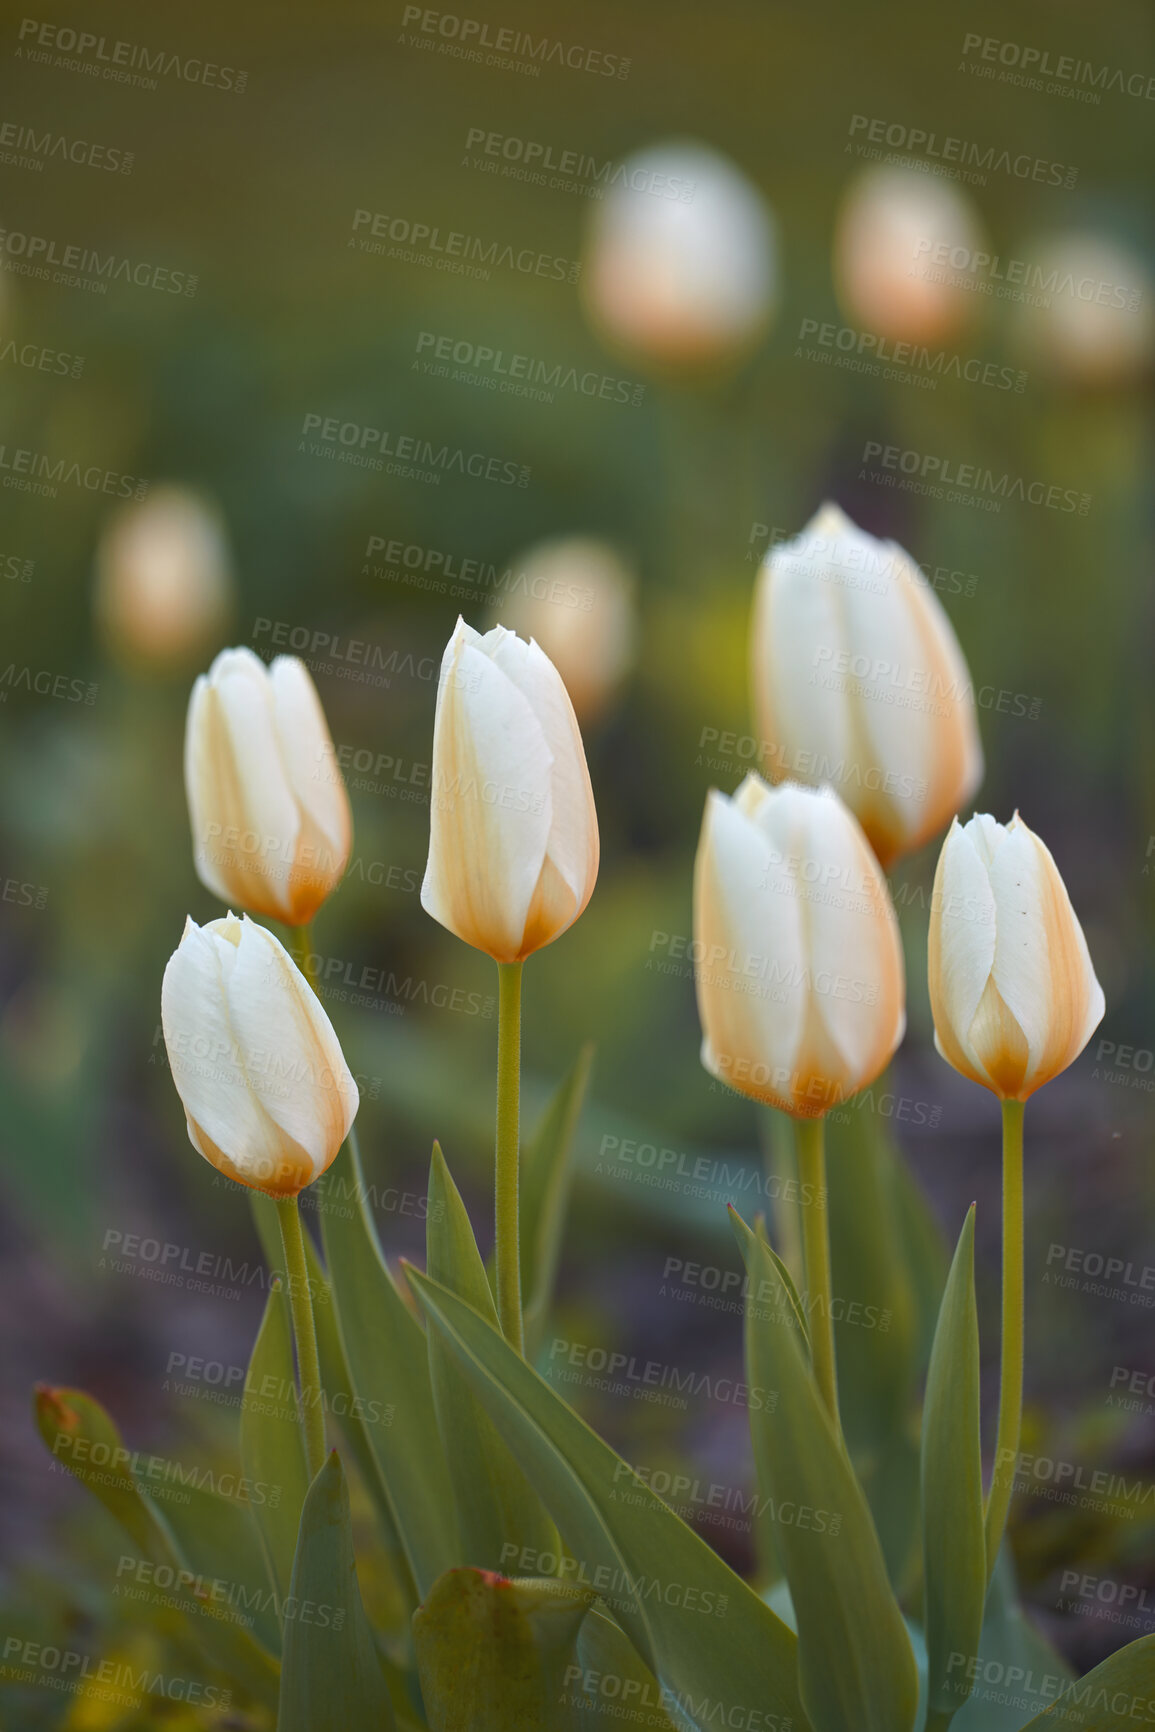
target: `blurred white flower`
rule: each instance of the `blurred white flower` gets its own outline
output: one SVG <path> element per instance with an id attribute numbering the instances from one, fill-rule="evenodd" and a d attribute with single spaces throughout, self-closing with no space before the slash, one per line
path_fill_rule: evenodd
<path id="1" fill-rule="evenodd" d="M 1148 372 L 1155 354 L 1155 288 L 1148 262 L 1137 253 L 1104 233 L 1087 230 L 1066 230 L 1047 237 L 1027 249 L 1026 300 L 1016 305 L 1015 336 L 1026 360 L 1072 382 L 1094 386 L 1115 385 Z"/>
<path id="2" fill-rule="evenodd" d="M 592 212 L 582 282 L 587 312 L 606 342 L 639 364 L 667 368 L 719 367 L 743 358 L 756 344 L 769 324 L 775 293 L 777 268 L 774 218 L 759 191 L 728 158 L 699 142 L 674 140 L 649 147 L 628 158 L 605 198 Z"/>
<path id="3" fill-rule="evenodd" d="M 590 722 L 605 712 L 634 661 L 636 629 L 634 576 L 612 545 L 595 539 L 575 536 L 554 538 L 535 545 L 513 563 L 514 578 L 508 598 L 493 617 L 523 637 L 535 639 L 561 675 L 579 721 Z"/>
<path id="4" fill-rule="evenodd" d="M 969 323 L 982 296 L 975 287 L 965 287 L 975 253 L 983 247 L 981 229 L 971 203 L 953 186 L 913 168 L 880 166 L 864 170 L 853 178 L 845 192 L 836 222 L 833 257 L 835 287 L 842 310 L 853 323 L 894 341 L 941 343 L 954 336 Z"/>
<path id="5" fill-rule="evenodd" d="M 128 661 L 162 665 L 179 664 L 200 654 L 222 636 L 233 610 L 233 585 L 223 521 L 214 507 L 195 493 L 176 484 L 155 487 L 144 500 L 124 505 L 106 522 L 97 551 L 95 605 L 98 626 L 112 650 Z"/>

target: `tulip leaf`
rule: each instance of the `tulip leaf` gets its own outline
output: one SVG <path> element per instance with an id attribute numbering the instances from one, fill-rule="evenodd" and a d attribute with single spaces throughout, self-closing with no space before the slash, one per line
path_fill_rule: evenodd
<path id="1" fill-rule="evenodd" d="M 353 1389 L 370 1411 L 391 1415 L 391 1423 L 366 1426 L 366 1435 L 418 1595 L 424 1596 L 443 1572 L 457 1562 L 452 1489 L 440 1440 L 429 1375 L 425 1333 L 400 1294 L 384 1262 L 368 1208 L 368 1193 L 350 1141 L 338 1159 L 352 1202 L 348 1213 L 329 1208 L 322 1216 L 324 1246 L 342 1345 Z"/>
<path id="2" fill-rule="evenodd" d="M 587 1043 L 554 1096 L 521 1157 L 520 1228 L 521 1277 L 524 1300 L 524 1325 L 527 1357 L 532 1361 L 540 1349 L 548 1321 L 573 1173 L 577 1126 L 592 1070 L 594 1047 Z"/>
<path id="3" fill-rule="evenodd" d="M 241 1458 L 247 1479 L 268 1488 L 268 1494 L 253 1506 L 269 1576 L 280 1604 L 289 1593 L 301 1511 L 309 1483 L 294 1369 L 292 1325 L 288 1297 L 279 1277 L 274 1277 L 246 1376 L 241 1413 Z"/>
<path id="4" fill-rule="evenodd" d="M 237 1623 L 205 1615 L 205 1603 L 197 1592 L 203 1565 L 182 1547 L 168 1512 L 178 1507 L 174 1497 L 162 1509 L 154 1498 L 148 1496 L 136 1476 L 137 1465 L 150 1485 L 152 1464 L 166 1465 L 160 1457 L 139 1458 L 125 1446 L 112 1419 L 98 1402 L 80 1390 L 39 1388 L 35 1399 L 38 1430 L 53 1455 L 98 1498 L 149 1562 L 172 1570 L 172 1585 L 164 1590 L 183 1603 L 191 1636 L 220 1671 L 259 1700 L 272 1705 L 277 1695 L 277 1663 L 256 1638 Z M 189 1484 L 179 1489 L 189 1515 L 177 1518 L 182 1531 L 191 1525 L 211 1494 Z M 233 1568 L 225 1558 L 212 1571 Z"/>
<path id="5" fill-rule="evenodd" d="M 373 1503 L 379 1531 L 408 1619 L 416 1603 L 416 1592 L 394 1520 L 376 1456 L 369 1445 L 368 1426 L 392 1424 L 394 1416 L 393 1406 L 382 1407 L 380 1403 L 365 1404 L 355 1394 L 338 1327 L 331 1287 L 309 1232 L 303 1233 L 314 1312 L 321 1376 L 327 1414 L 335 1419 L 349 1454 Z M 284 1260 L 280 1229 L 275 1203 L 261 1193 L 252 1190 L 250 1197 L 254 1218 L 269 1269 L 282 1269 Z M 314 1187 L 319 1209 L 347 1207 Z"/>
<path id="6" fill-rule="evenodd" d="M 763 1321 L 748 1300 L 746 1334 L 747 1382 L 777 1392 L 778 1400 L 749 1414 L 760 1487 L 775 1515 L 774 1542 L 789 1584 L 797 1622 L 799 1686 L 813 1732 L 910 1732 L 918 1706 L 918 1680 L 910 1640 L 888 1582 L 884 1559 L 868 1506 L 839 1435 L 820 1396 L 798 1331 Z M 753 1286 L 781 1283 L 765 1246 L 732 1209 L 731 1216 Z M 779 1305 L 789 1304 L 783 1289 Z"/>
<path id="7" fill-rule="evenodd" d="M 607 1725 L 607 1712 L 627 1724 L 641 1725 L 651 1732 L 675 1732 L 677 1722 L 669 1716 L 667 1694 L 618 1624 L 599 1607 L 591 1608 L 577 1636 L 577 1664 L 581 1671 L 567 1677 L 566 1704 L 584 1709 L 581 1723 L 586 1732 L 599 1732 Z M 768 1728 L 775 1723 L 767 1717 Z"/>
<path id="8" fill-rule="evenodd" d="M 567 1710 L 567 1688 L 577 1670 L 575 1639 L 595 1594 L 546 1579 L 513 1580 L 489 1571 L 459 1567 L 444 1575 L 413 1618 L 414 1641 L 429 1732 L 577 1732 L 584 1720 Z"/>
<path id="9" fill-rule="evenodd" d="M 429 1320 L 456 1355 L 482 1403 L 553 1515 L 572 1555 L 560 1564 L 565 1579 L 597 1590 L 668 1693 L 670 1713 L 678 1726 L 694 1732 L 699 1714 L 705 1723 L 735 1723 L 739 1714 L 802 1718 L 795 1673 L 796 1638 L 753 1592 L 554 1391 L 477 1311 L 426 1276 L 407 1272 Z"/>
<path id="10" fill-rule="evenodd" d="M 188 1483 L 182 1485 L 179 1497 L 164 1503 L 164 1519 L 173 1534 L 176 1546 L 194 1579 L 188 1587 L 204 1616 L 246 1628 L 271 1656 L 281 1653 L 279 1596 L 271 1584 L 258 1527 L 257 1508 L 274 1488 L 258 1482 L 248 1485 L 246 1501 Z M 228 1476 L 220 1475 L 218 1483 L 225 1484 Z"/>
<path id="11" fill-rule="evenodd" d="M 431 1385 L 457 1511 L 461 1556 L 474 1566 L 489 1570 L 504 1569 L 510 1558 L 525 1551 L 535 1554 L 556 1551 L 557 1537 L 552 1523 L 439 1332 L 431 1329 L 427 1336 Z M 478 1311 L 496 1329 L 499 1325 L 491 1290 L 464 1203 L 451 1176 L 439 1145 L 435 1142 L 431 1161 L 427 1216 L 427 1273 Z"/>
<path id="12" fill-rule="evenodd" d="M 957 1658 L 951 1674 L 959 1680 L 958 1695 L 963 1704 L 952 1721 L 952 1732 L 1017 1732 L 1026 1717 L 1047 1709 L 1061 1685 L 1074 1680 L 1072 1670 L 1031 1623 L 1018 1601 L 1009 1547 L 1005 1542 L 994 1570 L 988 1594 L 983 1628 L 978 1647 Z M 962 1676 L 976 1661 L 977 1682 Z"/>
<path id="13" fill-rule="evenodd" d="M 962 1228 L 943 1297 L 930 1360 L 923 1415 L 921 1466 L 926 1635 L 928 1655 L 928 1698 L 932 1711 L 951 1713 L 961 1706 L 956 1656 L 978 1653 L 987 1591 L 980 1425 L 979 1338 L 973 1267 L 975 1210 L 972 1204 Z"/>
<path id="14" fill-rule="evenodd" d="M 384 1732 L 394 1727 L 392 1705 L 358 1586 L 352 1541 L 349 1500 L 339 1456 L 332 1450 L 308 1491 L 302 1513 L 287 1610 L 277 1732 L 351 1732 L 355 1728 Z"/>
<path id="15" fill-rule="evenodd" d="M 1022 1732 L 1035 1728 L 1042 1732 L 1066 1728 L 1076 1732 L 1121 1732 L 1137 1724 L 1150 1723 L 1155 1716 L 1155 1633 L 1126 1645 L 1078 1680 L 1065 1679 L 1050 1707 L 1022 1725 Z"/>
<path id="16" fill-rule="evenodd" d="M 755 1231 L 761 1245 L 770 1258 L 783 1289 L 796 1325 L 809 1352 L 810 1344 L 808 1320 L 802 1300 L 788 1267 L 770 1243 L 766 1233 L 764 1218 L 760 1214 L 755 1221 Z M 758 1303 L 752 1299 L 751 1303 Z"/>

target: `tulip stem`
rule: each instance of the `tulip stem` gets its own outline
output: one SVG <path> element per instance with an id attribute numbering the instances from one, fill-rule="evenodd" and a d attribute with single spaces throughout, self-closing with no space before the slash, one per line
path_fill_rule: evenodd
<path id="1" fill-rule="evenodd" d="M 287 1283 L 296 1344 L 303 1434 L 309 1478 L 314 1479 L 325 1462 L 325 1430 L 317 1340 L 303 1234 L 297 1196 L 275 1198 L 284 1251 Z"/>
<path id="2" fill-rule="evenodd" d="M 498 964 L 499 982 L 497 1087 L 495 1159 L 495 1258 L 498 1315 L 504 1337 L 520 1353 L 524 1352 L 521 1293 L 519 1222 L 519 1136 L 522 961 Z"/>
<path id="3" fill-rule="evenodd" d="M 828 1223 L 824 1117 L 795 1120 L 795 1126 L 805 1269 L 806 1309 L 809 1317 L 812 1362 L 818 1387 L 836 1429 L 840 1429 L 833 1324 L 831 1313 L 831 1267 Z"/>
<path id="4" fill-rule="evenodd" d="M 1004 1100 L 1002 1104 L 1003 1126 L 1002 1313 L 999 1408 L 995 1460 L 986 1508 L 986 1549 L 988 1582 L 992 1578 L 1004 1535 L 1012 1495 L 1020 1441 L 1023 1386 L 1024 1293 L 1023 1243 L 1023 1102 Z"/>
<path id="5" fill-rule="evenodd" d="M 290 951 L 298 967 L 312 989 L 319 996 L 317 979 L 312 965 L 313 945 L 312 922 L 308 922 L 290 929 Z"/>

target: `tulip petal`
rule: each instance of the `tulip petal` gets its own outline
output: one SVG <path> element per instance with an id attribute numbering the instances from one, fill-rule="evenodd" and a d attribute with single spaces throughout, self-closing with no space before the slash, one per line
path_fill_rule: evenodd
<path id="1" fill-rule="evenodd" d="M 334 1159 L 356 1114 L 359 1094 L 324 1008 L 283 947 L 261 927 L 246 918 L 227 991 L 230 1022 L 241 1047 L 250 1081 L 266 1114 L 313 1160 L 313 1179 Z"/>
<path id="2" fill-rule="evenodd" d="M 957 1070 L 988 1087 L 993 1085 L 983 1062 L 969 1037 L 994 965 L 996 946 L 996 900 L 971 824 L 962 827 L 955 821 L 943 845 L 935 875 L 928 953 L 931 998 L 939 1050 Z M 988 838 L 981 832 L 978 841 L 985 848 Z"/>
<path id="3" fill-rule="evenodd" d="M 430 852 L 420 898 L 425 909 L 455 934 L 501 961 L 515 961 L 521 953 L 527 918 L 545 862 L 552 821 L 550 782 L 553 759 L 546 736 L 523 692 L 480 646 L 478 636 L 460 622 L 443 658 L 434 731 Z"/>
<path id="4" fill-rule="evenodd" d="M 276 726 L 286 778 L 298 802 L 324 836 L 336 861 L 330 869 L 341 875 L 351 845 L 352 825 L 348 797 L 336 758 L 328 725 L 313 681 L 305 665 L 298 658 L 281 656 L 274 659 L 269 670 Z"/>
<path id="5" fill-rule="evenodd" d="M 225 900 L 255 907 L 253 888 L 258 885 L 270 912 L 278 915 L 290 907 L 286 881 L 295 853 L 301 818 L 284 770 L 268 680 L 259 659 L 246 649 L 225 651 L 215 660 L 207 680 L 198 678 L 191 699 L 185 746 L 185 773 L 197 873 L 205 884 Z"/>
<path id="6" fill-rule="evenodd" d="M 758 824 L 717 791 L 709 793 L 695 868 L 694 927 L 698 956 L 696 986 L 708 1069 L 732 1086 L 783 1105 L 792 1099 L 797 1057 L 804 1029 L 806 967 L 801 909 L 786 860 Z"/>
<path id="7" fill-rule="evenodd" d="M 526 697 L 545 736 L 553 761 L 551 774 L 552 816 L 547 847 L 548 859 L 562 885 L 569 889 L 573 906 L 567 909 L 564 897 L 539 885 L 538 897 L 549 897 L 551 936 L 555 936 L 579 916 L 592 894 L 598 868 L 598 829 L 592 790 L 581 735 L 571 702 L 559 672 L 534 640 L 526 642 L 499 627 L 482 641 L 492 659 Z M 543 885 L 549 885 L 552 875 L 543 873 Z"/>
<path id="8" fill-rule="evenodd" d="M 190 1123 L 190 1136 L 202 1154 L 207 1152 L 193 1133 L 194 1126 L 209 1142 L 229 1151 L 231 1163 L 240 1173 L 277 1171 L 281 1163 L 281 1138 L 253 1090 L 243 1060 L 242 1049 L 229 1016 L 224 971 L 235 968 L 236 948 L 226 937 L 188 921 L 180 945 L 166 967 L 162 985 L 162 1023 L 173 1079 Z"/>

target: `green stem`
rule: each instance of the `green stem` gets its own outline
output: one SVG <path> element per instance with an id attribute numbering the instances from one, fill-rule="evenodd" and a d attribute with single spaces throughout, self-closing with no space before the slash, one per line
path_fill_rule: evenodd
<path id="1" fill-rule="evenodd" d="M 495 1153 L 495 1253 L 498 1314 L 504 1337 L 520 1353 L 524 1352 L 521 1297 L 519 1222 L 519 1129 L 521 982 L 523 963 L 498 964 L 499 988 L 496 1132 Z"/>
<path id="2" fill-rule="evenodd" d="M 302 1423 L 309 1478 L 313 1479 L 323 1466 L 325 1457 L 325 1431 L 317 1341 L 302 1228 L 297 1196 L 275 1198 L 281 1232 L 297 1355 Z"/>
<path id="3" fill-rule="evenodd" d="M 290 939 L 289 948 L 295 962 L 316 994 L 318 990 L 318 982 L 311 961 L 313 953 L 313 942 L 312 923 L 309 922 L 289 929 Z"/>
<path id="4" fill-rule="evenodd" d="M 1003 1101 L 1002 1323 L 999 1408 L 995 1460 L 986 1509 L 986 1549 L 988 1582 L 993 1574 L 1005 1531 L 1012 1495 L 1021 1434 L 1024 1316 L 1023 1219 L 1023 1102 Z"/>
<path id="5" fill-rule="evenodd" d="M 810 1321 L 812 1362 L 819 1390 L 836 1428 L 840 1427 L 831 1300 L 832 1294 L 825 1158 L 825 1124 L 823 1118 L 795 1120 L 806 1281 L 806 1305 Z"/>

